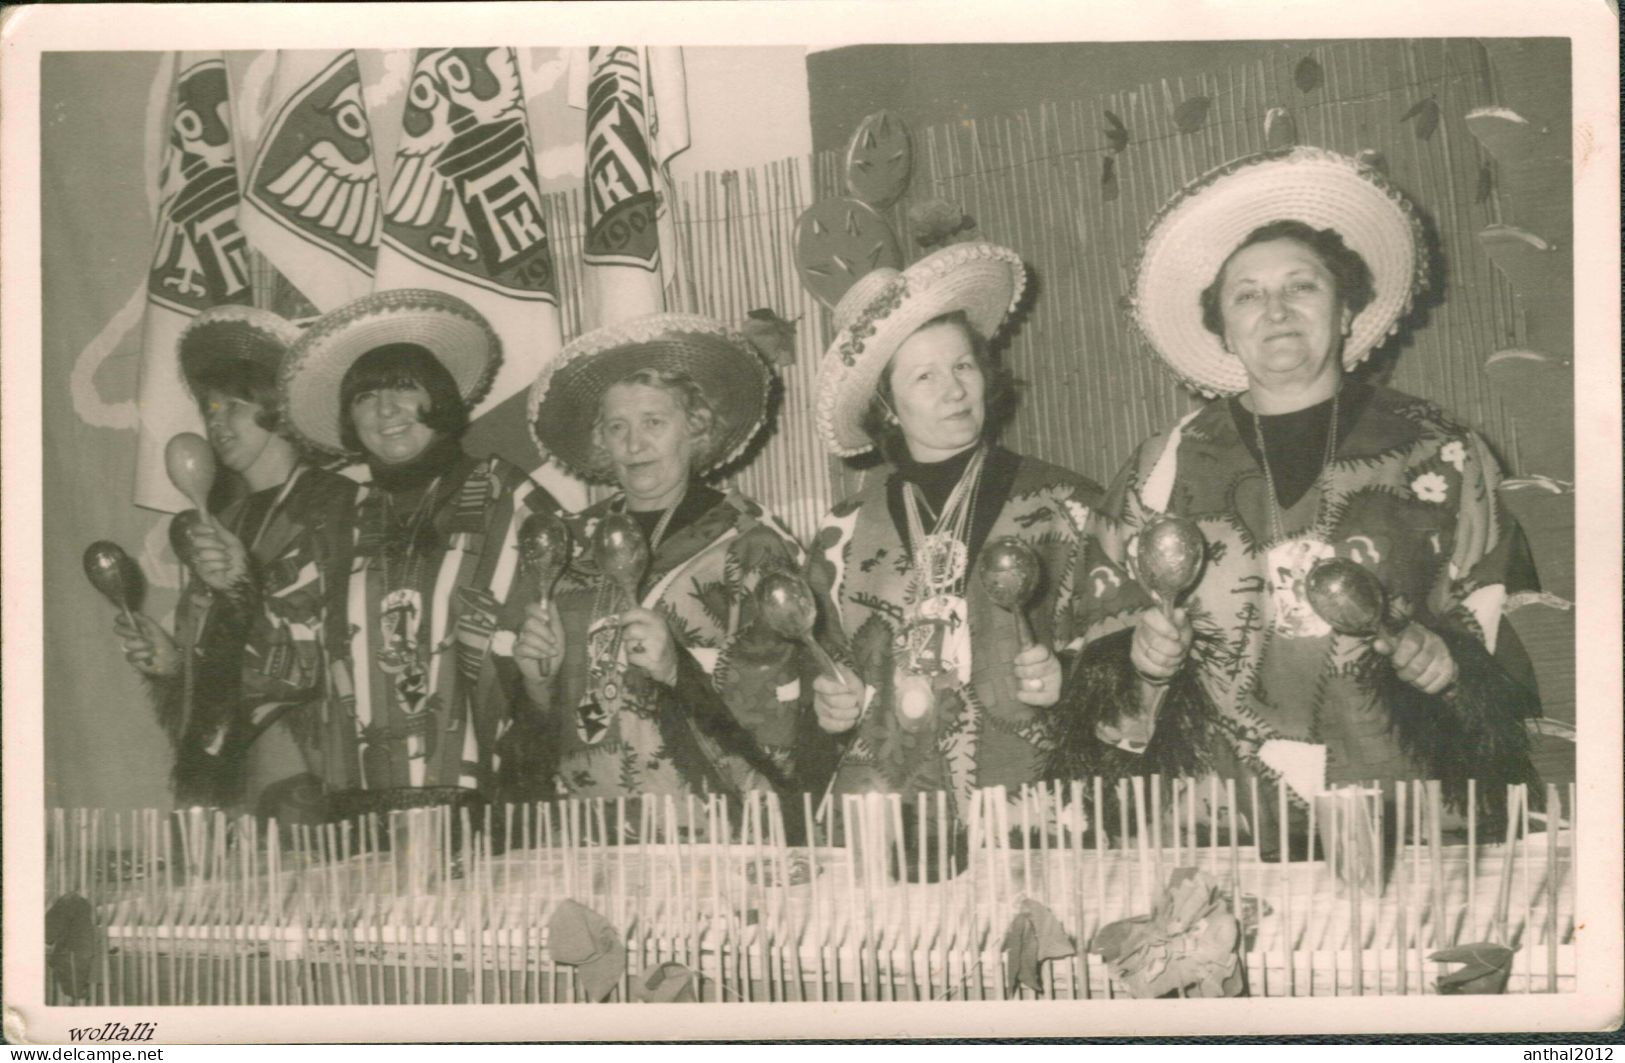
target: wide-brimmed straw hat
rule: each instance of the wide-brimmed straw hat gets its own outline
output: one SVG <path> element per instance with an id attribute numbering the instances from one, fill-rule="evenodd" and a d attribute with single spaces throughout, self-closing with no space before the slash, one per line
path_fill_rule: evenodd
<path id="1" fill-rule="evenodd" d="M 305 444 L 333 454 L 343 454 L 340 430 L 340 389 L 344 376 L 361 355 L 377 347 L 395 343 L 413 343 L 428 349 L 451 374 L 465 403 L 472 408 L 487 392 L 501 363 L 501 341 L 484 317 L 465 301 L 444 293 L 425 289 L 396 289 L 372 293 L 334 310 L 313 322 L 300 337 L 283 363 L 282 396 L 287 422 Z"/>
<path id="2" fill-rule="evenodd" d="M 227 362 L 243 362 L 269 369 L 273 380 L 279 375 L 288 351 L 301 334 L 298 326 L 271 311 L 247 305 L 221 305 L 207 309 L 192 319 L 182 331 L 177 342 L 178 364 L 186 386 L 196 395 L 198 377 L 215 366 Z"/>
<path id="3" fill-rule="evenodd" d="M 647 369 L 685 374 L 701 388 L 718 420 L 710 448 L 695 458 L 695 474 L 703 475 L 736 459 L 766 423 L 772 373 L 743 336 L 713 318 L 679 313 L 653 313 L 599 328 L 572 340 L 539 375 L 529 394 L 529 426 L 542 459 L 554 461 L 582 478 L 609 483 L 614 473 L 595 459 L 594 428 L 605 392 L 631 375 Z"/>
<path id="4" fill-rule="evenodd" d="M 1425 282 L 1427 249 L 1420 220 L 1406 198 L 1379 172 L 1349 157 L 1319 148 L 1299 147 L 1240 158 L 1204 175 L 1177 194 L 1151 221 L 1137 267 L 1131 298 L 1135 323 L 1143 337 L 1181 381 L 1206 396 L 1236 394 L 1248 387 L 1244 366 L 1203 323 L 1200 295 L 1215 279 L 1226 260 L 1253 230 L 1278 220 L 1297 220 L 1318 229 L 1333 229 L 1367 262 L 1374 279 L 1374 298 L 1354 319 L 1342 353 L 1345 369 L 1359 364 L 1398 327 Z"/>
<path id="5" fill-rule="evenodd" d="M 903 270 L 879 269 L 864 275 L 847 291 L 834 310 L 837 335 L 822 359 L 817 376 L 816 425 L 828 451 L 848 458 L 872 450 L 873 442 L 863 430 L 862 420 L 882 373 L 901 344 L 918 329 L 942 315 L 962 310 L 975 330 L 990 341 L 1019 302 L 1025 283 L 1025 269 L 1019 256 L 1011 250 L 988 243 L 959 243 L 939 250 Z"/>

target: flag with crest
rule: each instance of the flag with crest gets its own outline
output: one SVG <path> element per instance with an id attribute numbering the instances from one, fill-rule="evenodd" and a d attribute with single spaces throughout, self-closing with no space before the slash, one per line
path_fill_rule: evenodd
<path id="1" fill-rule="evenodd" d="M 585 266 L 584 329 L 604 325 L 668 308 L 668 289 L 678 284 L 676 232 L 670 210 L 672 199 L 668 164 L 673 156 L 690 146 L 682 49 L 623 46 L 593 47 L 576 56 L 571 66 L 570 105 L 586 110 L 585 196 L 587 227 L 583 252 Z"/>
<path id="2" fill-rule="evenodd" d="M 554 246 L 546 226 L 517 55 L 512 48 L 437 48 L 416 51 L 402 115 L 402 128 L 385 197 L 376 278 L 377 289 L 416 287 L 439 289 L 464 299 L 484 314 L 503 341 L 503 362 L 491 392 L 478 409 L 464 445 L 473 453 L 496 452 L 528 468 L 537 463 L 525 424 L 525 391 L 562 345 Z M 536 471 L 537 479 L 568 507 L 585 504 L 585 487 L 550 464 Z"/>
<path id="3" fill-rule="evenodd" d="M 319 310 L 325 313 L 372 291 L 383 215 L 378 174 L 357 56 L 354 51 L 283 50 L 277 53 L 267 114 L 245 183 L 241 226 L 250 243 Z"/>
<path id="4" fill-rule="evenodd" d="M 240 185 L 233 144 L 226 70 L 221 54 L 186 52 L 176 57 L 165 138 L 159 164 L 155 249 L 149 272 L 139 379 L 135 504 L 164 512 L 175 512 L 191 506 L 168 480 L 164 459 L 166 443 L 179 431 L 201 431 L 201 418 L 180 376 L 177 349 L 179 335 L 193 316 L 218 303 L 250 303 L 252 293 L 246 240 L 239 225 Z"/>

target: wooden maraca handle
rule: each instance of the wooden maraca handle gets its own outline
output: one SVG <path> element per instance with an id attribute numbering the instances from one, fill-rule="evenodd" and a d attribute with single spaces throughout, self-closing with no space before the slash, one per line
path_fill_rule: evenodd
<path id="1" fill-rule="evenodd" d="M 1029 649 L 1037 644 L 1036 637 L 1030 622 L 1023 609 L 1018 606 L 1011 610 L 1016 622 L 1019 644 L 1022 651 Z"/>
<path id="2" fill-rule="evenodd" d="M 833 659 L 811 634 L 802 635 L 801 641 L 811 652 L 821 671 L 830 678 L 838 681 L 842 680 L 839 668 Z"/>

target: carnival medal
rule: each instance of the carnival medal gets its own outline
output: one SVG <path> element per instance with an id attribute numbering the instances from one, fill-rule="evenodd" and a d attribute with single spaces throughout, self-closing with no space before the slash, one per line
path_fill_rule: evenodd
<path id="1" fill-rule="evenodd" d="M 599 618 L 591 627 L 588 634 L 588 686 L 577 708 L 577 732 L 580 739 L 585 745 L 596 745 L 604 738 L 621 707 L 624 696 L 624 666 L 622 661 L 620 631 L 614 616 Z"/>

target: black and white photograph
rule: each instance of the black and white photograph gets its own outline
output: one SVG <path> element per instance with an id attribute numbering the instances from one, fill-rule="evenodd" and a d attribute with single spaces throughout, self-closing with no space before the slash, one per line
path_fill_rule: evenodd
<path id="1" fill-rule="evenodd" d="M 1022 3 L 59 6 L 11 11 L 4 27 L 4 1004 L 11 1043 L 542 1040 L 1595 1031 L 1620 1023 L 1620 414 L 1617 11 L 1577 1 L 1519 13 L 1399 4 L 1310 5 L 1278 18 L 1244 5 Z"/>

